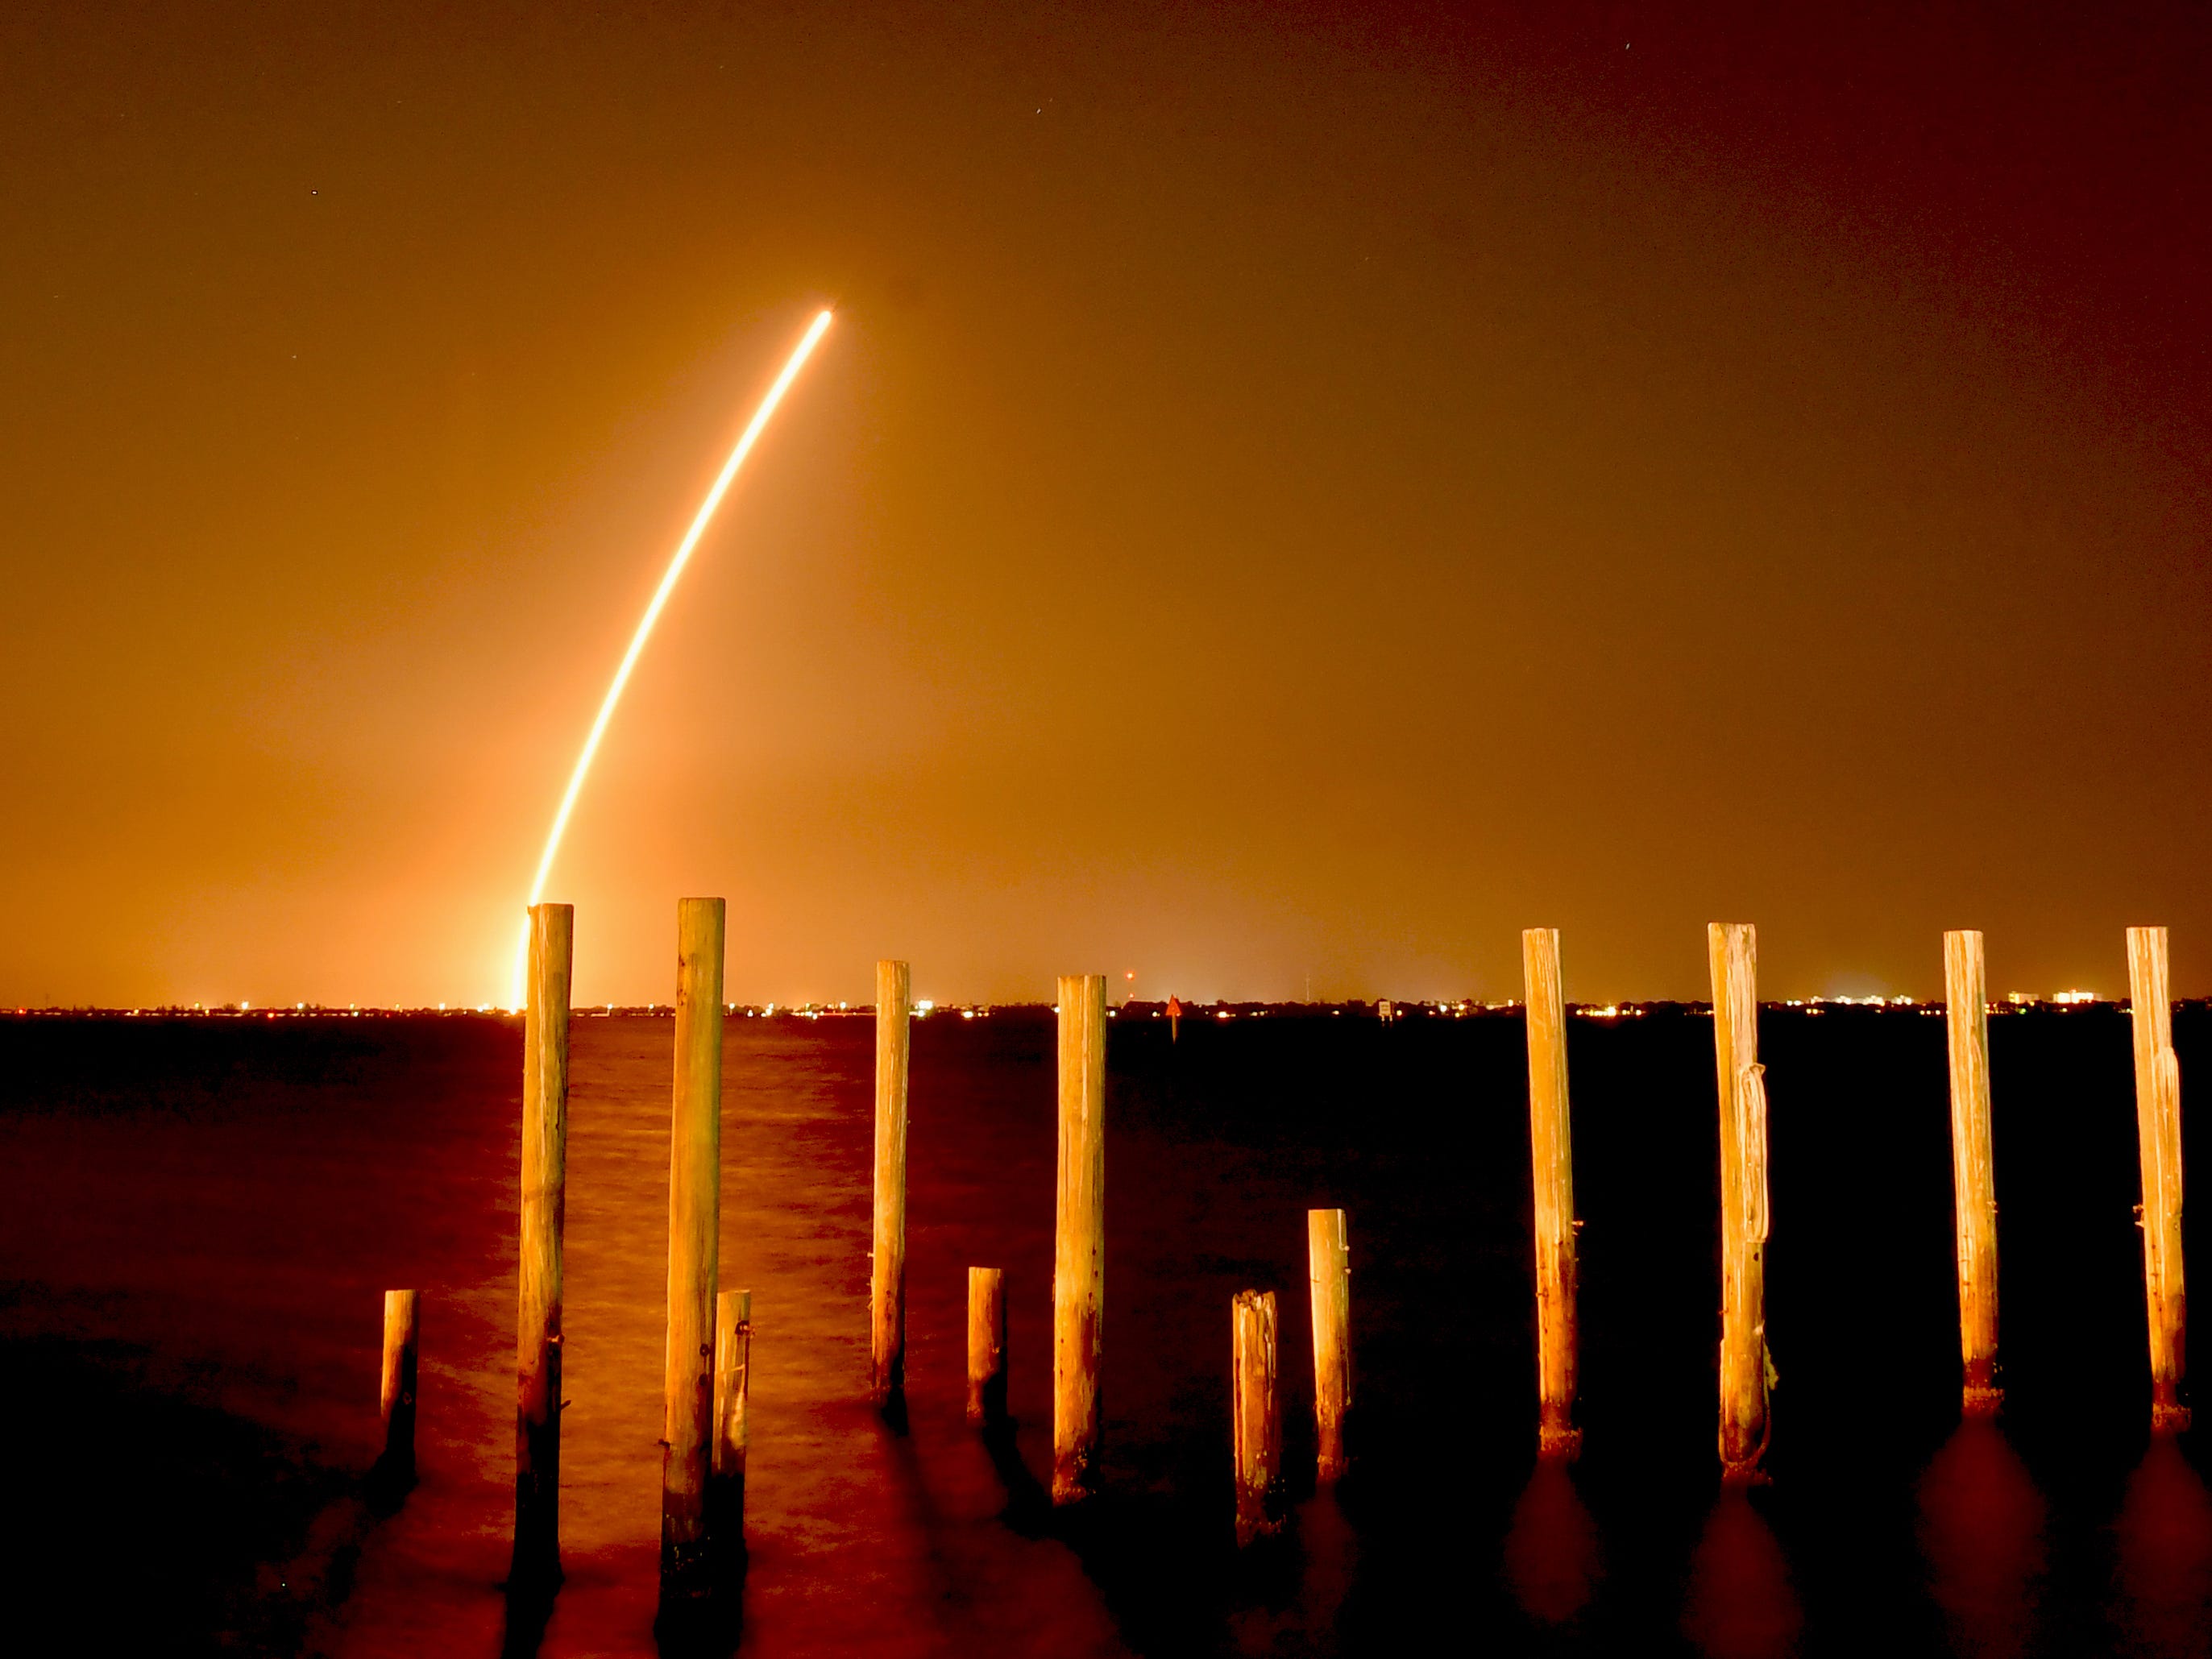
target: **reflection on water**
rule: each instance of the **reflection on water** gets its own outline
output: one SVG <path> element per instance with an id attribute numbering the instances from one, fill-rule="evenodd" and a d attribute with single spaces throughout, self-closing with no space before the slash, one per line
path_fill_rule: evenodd
<path id="1" fill-rule="evenodd" d="M 2154 1437 L 2148 1453 L 2131 1477 L 2117 1525 L 2118 1620 L 2134 1650 L 2162 1656 L 2202 1654 L 2208 1626 L 2212 1626 L 2212 1496 L 2171 1437 Z"/>
<path id="2" fill-rule="evenodd" d="M 2015 1120 L 2010 1239 L 2033 1264 L 2007 1308 L 2022 1376 L 2007 1439 L 1956 1422 L 1941 1030 L 1934 1022 L 1832 1012 L 1775 1026 L 1775 1061 L 1840 1108 L 1793 1115 L 1776 1193 L 1794 1215 L 1857 1202 L 1864 1169 L 1894 1160 L 1889 1119 L 1840 1107 L 1876 1099 L 1929 1131 L 1900 1196 L 1896 1249 L 1854 1234 L 1850 1274 L 1882 1287 L 1883 1344 L 1832 1340 L 1774 1487 L 1706 1511 L 1711 1483 L 1710 1030 L 1685 1017 L 1589 1024 L 1575 1064 L 1592 1227 L 1639 1244 L 1588 1259 L 1591 1449 L 1570 1478 L 1528 1466 L 1525 1054 L 1517 1021 L 1240 1020 L 1168 1042 L 1141 1022 L 1115 1030 L 1109 1151 L 1107 1496 L 1087 1518 L 1054 1514 L 1036 1480 L 1049 1462 L 1054 1121 L 1049 1014 L 917 1025 L 909 1174 L 908 1425 L 897 1435 L 866 1403 L 872 1033 L 867 1021 L 732 1021 L 725 1092 L 723 1283 L 755 1291 L 754 1447 L 741 1653 L 815 1656 L 1426 1653 L 1441 1623 L 1480 1651 L 1613 1654 L 1990 1656 L 2212 1653 L 2212 1499 L 2172 1443 L 2146 1458 L 2084 1399 L 2140 1406 L 2136 1148 L 2124 1109 L 2086 1142 L 2079 1098 L 2129 1099 L 2126 1017 L 2008 1020 L 2023 1099 L 2049 1110 Z M 671 1024 L 580 1018 L 572 1063 L 563 1586 L 550 1611 L 509 1610 L 501 1595 L 513 1507 L 516 1032 L 494 1022 L 0 1022 L 0 1337 L 130 1346 L 129 1421 L 152 1423 L 192 1489 L 133 1497 L 143 1556 L 180 1511 L 162 1577 L 240 1606 L 166 1605 L 174 1626 L 252 1632 L 273 1619 L 306 1626 L 294 1649 L 356 1659 L 582 1656 L 654 1651 Z M 1281 1549 L 1241 1560 L 1230 1547 L 1224 1309 L 1237 1288 L 1283 1295 L 1285 1429 L 1309 1420 L 1304 1214 L 1344 1204 L 1364 1243 L 1353 1301 L 1366 1419 L 1346 1496 L 1310 1498 Z M 380 1297 L 389 1285 L 423 1291 L 417 1486 L 365 1537 L 324 1527 L 361 1512 L 349 1485 L 374 1459 Z M 1013 1425 L 986 1440 L 963 1421 L 966 1273 L 972 1263 L 1007 1272 Z M 1857 1335 L 1815 1248 L 1770 1284 L 1777 1314 Z M 91 1622 L 100 1597 L 61 1595 L 22 1547 L 0 1553 L 9 1606 Z M 78 1467 L 25 1456 L 21 1531 L 80 1501 Z M 25 1421 L 86 1409 L 42 1373 L 11 1376 Z M 1426 1111 L 1486 1077 L 1483 1111 Z M 1291 1431 L 1286 1466 L 1302 1490 L 1311 1440 Z M 1902 1352 L 1931 1386 L 1893 1388 Z M 1469 1425 L 1443 1462 L 1437 1424 Z"/>
<path id="3" fill-rule="evenodd" d="M 1741 1492 L 1724 1492 L 1711 1512 L 1692 1558 L 1684 1629 L 1692 1642 L 1712 1659 L 1778 1659 L 1795 1652 L 1803 1620 L 1782 1550 L 1771 1528 Z"/>
<path id="4" fill-rule="evenodd" d="M 1517 1502 L 1504 1547 L 1504 1577 L 1521 1607 L 1532 1618 L 1545 1624 L 1564 1624 L 1576 1617 L 1589 1601 L 1601 1565 L 1596 1528 L 1563 1463 L 1541 1460 Z"/>
<path id="5" fill-rule="evenodd" d="M 1293 1531 L 1304 1560 L 1299 1594 L 1299 1624 L 1318 1652 L 1335 1652 L 1337 1624 L 1353 1580 L 1357 1562 L 1357 1539 L 1333 1492 L 1322 1492 L 1297 1510 Z"/>
<path id="6" fill-rule="evenodd" d="M 573 1057 L 568 1205 L 562 1533 L 565 1581 L 550 1611 L 505 1608 L 495 1593 L 512 1503 L 512 1340 L 483 1364 L 489 1408 L 436 1419 L 427 1462 L 434 1478 L 464 1459 L 481 1477 L 442 1501 L 433 1480 L 367 1550 L 340 1654 L 571 1655 L 725 1652 L 739 1638 L 750 1654 L 1118 1654 L 1110 1619 L 1067 1547 L 1002 1521 L 1024 1489 L 1007 1477 L 1041 1457 L 1050 1424 L 1042 1290 L 1048 1277 L 1054 1126 L 1048 1108 L 1003 1116 L 973 1103 L 960 1138 L 918 1142 L 911 1168 L 918 1214 L 909 1236 L 909 1357 L 916 1380 L 906 1433 L 895 1432 L 866 1402 L 871 1028 L 857 1021 L 828 1033 L 735 1021 L 726 1054 L 721 1260 L 725 1286 L 753 1290 L 755 1339 L 744 1583 L 699 1630 L 655 1629 L 667 1210 L 669 1022 L 580 1020 Z M 970 1260 L 1006 1263 L 1017 1293 L 1012 1407 L 1024 1425 L 994 1445 L 969 1431 L 961 1413 L 966 1266 Z M 976 1200 L 1000 1179 L 1043 1196 L 1009 1226 L 1002 1206 Z M 491 1287 L 489 1318 L 512 1321 L 512 1272 Z M 988 1225 L 947 1237 L 944 1215 L 982 1217 Z"/>
<path id="7" fill-rule="evenodd" d="M 1993 1420 L 1965 1419 L 1929 1465 L 1919 1483 L 1919 1540 L 1929 1568 L 1931 1595 L 1944 1613 L 1955 1650 L 1976 1659 L 2009 1659 L 2027 1651 L 2035 1627 L 2038 1598 L 2045 1566 L 2045 1503 L 2021 1461 Z"/>

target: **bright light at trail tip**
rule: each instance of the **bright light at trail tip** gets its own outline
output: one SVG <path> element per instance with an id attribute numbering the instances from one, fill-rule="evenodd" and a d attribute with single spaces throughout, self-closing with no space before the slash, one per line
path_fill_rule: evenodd
<path id="1" fill-rule="evenodd" d="M 832 320 L 826 308 L 816 317 L 742 434 L 678 548 L 623 655 L 586 737 L 555 817 L 527 898 L 516 952 L 510 1007 L 520 1010 L 526 1003 L 530 925 L 526 908 L 539 902 L 580 793 L 613 714 L 649 636 L 683 572 L 735 477 L 784 397 Z"/>

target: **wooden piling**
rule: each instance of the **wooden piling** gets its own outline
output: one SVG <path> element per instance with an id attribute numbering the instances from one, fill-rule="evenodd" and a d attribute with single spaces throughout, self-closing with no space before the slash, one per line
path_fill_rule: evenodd
<path id="1" fill-rule="evenodd" d="M 871 1279 L 871 1398 L 878 1407 L 889 1406 L 903 1387 L 904 1306 L 906 1232 L 908 1091 L 911 1021 L 909 968 L 904 961 L 883 960 L 877 963 L 875 1114 L 872 1249 Z"/>
<path id="2" fill-rule="evenodd" d="M 664 1599 L 703 1596 L 710 1589 L 705 1510 L 714 1443 L 714 1305 L 718 1272 L 720 1091 L 722 1052 L 725 903 L 720 898 L 689 898 L 679 901 L 671 1171 L 660 1588 Z"/>
<path id="3" fill-rule="evenodd" d="M 717 1552 L 742 1551 L 744 1545 L 744 1486 L 749 1437 L 750 1293 L 750 1290 L 721 1291 L 716 1299 L 713 1446 L 708 1504 L 708 1534 Z"/>
<path id="4" fill-rule="evenodd" d="M 2142 1230 L 2149 1351 L 2153 1388 L 2152 1425 L 2154 1433 L 2173 1433 L 2189 1427 L 2191 1413 L 2179 1399 L 2185 1372 L 2185 1292 L 2182 1237 L 2183 1172 L 2181 1153 L 2179 1073 L 2172 1038 L 2167 931 L 2165 927 L 2130 927 L 2127 930 L 2142 1200 L 2138 1218 Z"/>
<path id="5" fill-rule="evenodd" d="M 1349 1334 L 1348 1229 L 1345 1210 L 1314 1208 L 1308 1212 L 1310 1290 L 1315 1372 L 1315 1402 L 1317 1438 L 1317 1482 L 1324 1486 L 1334 1484 L 1346 1472 L 1346 1426 L 1353 1398 Z"/>
<path id="6" fill-rule="evenodd" d="M 1054 1504 L 1073 1504 L 1090 1494 L 1102 1425 L 1099 1386 L 1103 1268 L 1103 1127 L 1105 1068 L 1105 983 L 1103 975 L 1061 976 L 1058 982 L 1059 1118 L 1054 1305 L 1054 1463 L 1052 1496 Z"/>
<path id="7" fill-rule="evenodd" d="M 972 1425 L 988 1428 L 1004 1425 L 1007 1415 L 1006 1314 L 1002 1268 L 971 1267 L 968 1270 L 967 1363 L 967 1420 Z"/>
<path id="8" fill-rule="evenodd" d="M 1278 1401 L 1276 1300 L 1273 1293 L 1248 1290 L 1237 1293 L 1232 1301 L 1232 1413 L 1236 1490 L 1235 1528 L 1240 1548 L 1280 1530 L 1280 1431 Z"/>
<path id="9" fill-rule="evenodd" d="M 524 1039 L 523 1122 L 521 1139 L 515 1522 L 508 1585 L 527 1592 L 559 1582 L 558 1516 L 562 1355 L 563 1231 L 574 911 L 568 904 L 531 906 Z"/>
<path id="10" fill-rule="evenodd" d="M 1571 1458 L 1579 1451 L 1580 1434 L 1573 1421 L 1577 1378 L 1577 1264 L 1565 1028 L 1557 929 L 1538 928 L 1522 931 L 1529 1094 L 1540 1385 L 1540 1457 Z"/>
<path id="11" fill-rule="evenodd" d="M 1713 994 L 1721 1170 L 1723 1287 L 1719 1446 L 1724 1484 L 1742 1486 L 1765 1479 L 1759 1467 L 1769 1436 L 1768 1395 L 1774 1376 L 1764 1328 L 1764 1246 L 1768 1236 L 1766 1109 L 1763 1068 L 1757 1061 L 1756 929 L 1750 924 L 1709 924 L 1709 960 Z"/>
<path id="12" fill-rule="evenodd" d="M 416 1435 L 419 1330 L 419 1293 L 414 1290 L 388 1290 L 384 1294 L 380 1410 L 384 1448 L 378 1464 L 379 1473 L 387 1480 L 403 1486 L 413 1482 L 416 1472 Z"/>
<path id="13" fill-rule="evenodd" d="M 2002 1393 L 1996 1382 L 1998 1322 L 1998 1268 L 1984 939 L 1979 931 L 1949 931 L 1943 935 L 1954 1187 L 1954 1220 L 1963 1376 L 1962 1410 L 1967 1417 L 1994 1416 L 2002 1407 Z"/>

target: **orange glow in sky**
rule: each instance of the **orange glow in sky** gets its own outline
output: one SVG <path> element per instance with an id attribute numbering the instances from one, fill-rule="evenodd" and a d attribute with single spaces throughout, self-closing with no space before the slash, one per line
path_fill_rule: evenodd
<path id="1" fill-rule="evenodd" d="M 540 902 L 576 802 L 617 704 L 665 605 L 726 492 L 775 410 L 831 322 L 831 313 L 826 308 L 817 315 L 739 438 L 672 556 L 663 578 L 641 619 L 590 728 L 551 825 L 529 893 L 514 961 L 509 1006 L 521 1008 L 525 1000 L 529 931 L 527 908 Z"/>
<path id="2" fill-rule="evenodd" d="M 732 1002 L 861 1002 L 889 957 L 939 1006 L 1048 998 L 1058 975 L 1121 964 L 1142 999 L 1503 1000 L 1522 994 L 1522 929 L 1558 927 L 1577 1003 L 1708 996 L 1707 922 L 1755 921 L 1768 996 L 1940 996 L 1944 930 L 1983 930 L 1993 992 L 2122 989 L 2126 926 L 2169 926 L 2176 995 L 2212 993 L 2212 7 L 2040 8 L 2029 28 L 1986 6 L 1311 4 L 1093 8 L 548 7 L 511 32 L 462 7 L 71 6 L 33 0 L 0 22 L 0 1006 L 504 1005 L 526 896 L 574 904 L 577 1005 L 666 1003 L 676 897 L 726 897 Z M 828 304 L 839 337 L 775 411 L 775 452 L 744 464 L 742 547 L 708 550 L 694 519 L 769 383 Z"/>

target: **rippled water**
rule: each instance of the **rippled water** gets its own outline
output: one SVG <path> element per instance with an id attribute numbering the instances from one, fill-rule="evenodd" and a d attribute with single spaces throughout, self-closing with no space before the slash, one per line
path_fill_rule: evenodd
<path id="1" fill-rule="evenodd" d="M 2126 1018 L 2096 1010 L 1992 1022 L 2008 1413 L 2001 1425 L 1959 1425 L 1942 1023 L 1912 1012 L 1767 1012 L 1761 1024 L 1775 1127 L 1770 1332 L 1780 1370 L 1771 1488 L 1724 1500 L 1713 1455 L 1717 1283 L 1711 1027 L 1690 1012 L 1575 1025 L 1571 1059 L 1583 1254 L 1586 1457 L 1571 1473 L 1535 1470 L 1525 1099 L 1519 1022 L 1296 1018 L 1115 1025 L 1109 1096 L 1105 1496 L 1079 1521 L 1054 1520 L 1035 1491 L 1047 1462 L 1053 1097 L 1049 1016 L 922 1021 L 914 1047 L 908 1430 L 896 1433 L 865 1407 L 871 1023 L 733 1019 L 726 1056 L 723 1283 L 755 1290 L 755 1409 L 741 1649 L 766 1653 L 1401 1652 L 1437 1639 L 1507 1653 L 2191 1654 L 2212 1648 L 2212 1510 L 2191 1444 L 2149 1444 Z M 356 1654 L 498 1652 L 511 1492 L 516 1035 L 490 1020 L 145 1024 L 49 1021 L 0 1025 L 0 1272 L 13 1285 L 0 1335 L 62 1334 L 143 1410 L 169 1409 L 180 1441 L 241 1425 L 252 1450 L 194 1453 L 175 1481 L 226 1477 L 238 1578 L 210 1617 L 245 1646 Z M 570 1164 L 562 1589 L 540 1652 L 650 1652 L 654 1606 L 671 1023 L 598 1018 L 576 1023 Z M 1249 1284 L 1283 1293 L 1287 1463 L 1307 1472 L 1285 1544 L 1240 1559 L 1229 1540 L 1229 1297 Z M 1354 1474 L 1336 1496 L 1312 1495 L 1303 1211 L 1326 1203 L 1351 1211 L 1358 1401 Z M 351 1496 L 374 1452 L 378 1292 L 397 1284 L 424 1289 L 421 1486 L 388 1517 Z M 962 1424 L 964 1267 L 1007 1268 L 1018 1458 L 995 1457 Z M 21 1546 L 16 1605 L 69 1592 Z M 2186 1080 L 2206 1017 L 2185 1007 L 2176 1028 Z M 75 1599 L 88 1632 L 134 1615 Z"/>

